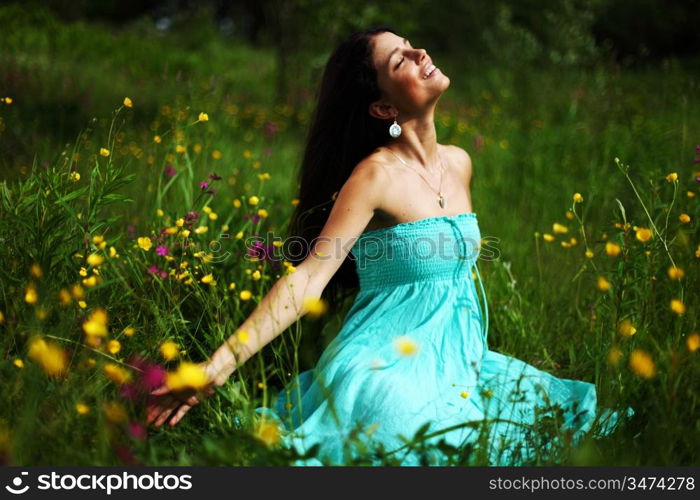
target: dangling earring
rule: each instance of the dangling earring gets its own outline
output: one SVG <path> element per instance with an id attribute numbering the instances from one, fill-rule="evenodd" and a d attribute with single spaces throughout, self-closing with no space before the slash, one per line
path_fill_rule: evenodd
<path id="1" fill-rule="evenodd" d="M 395 116 L 393 124 L 391 125 L 389 129 L 389 133 L 391 137 L 396 138 L 400 136 L 402 131 L 401 126 L 396 122 L 396 118 Z"/>

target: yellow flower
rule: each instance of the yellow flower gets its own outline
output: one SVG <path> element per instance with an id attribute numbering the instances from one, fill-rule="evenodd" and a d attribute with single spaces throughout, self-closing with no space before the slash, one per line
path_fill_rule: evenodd
<path id="1" fill-rule="evenodd" d="M 246 344 L 249 342 L 250 336 L 248 331 L 244 329 L 240 329 L 235 332 L 235 338 L 238 342 L 242 344 Z"/>
<path id="2" fill-rule="evenodd" d="M 299 204 L 300 200 L 296 198 L 292 200 L 290 201 L 292 202 L 290 202 L 292 206 L 297 206 Z"/>
<path id="3" fill-rule="evenodd" d="M 129 97 L 125 97 L 123 102 L 124 106 L 131 108 L 133 105 L 132 101 Z"/>
<path id="4" fill-rule="evenodd" d="M 182 227 L 184 224 L 184 219 L 182 218 L 178 218 L 175 223 L 177 227 Z"/>
<path id="5" fill-rule="evenodd" d="M 26 288 L 24 300 L 29 304 L 35 304 L 38 300 L 38 295 L 36 289 L 33 284 L 31 284 Z"/>
<path id="6" fill-rule="evenodd" d="M 590 259 L 594 257 L 594 252 L 589 249 L 588 248 L 585 252 L 585 256 Z"/>
<path id="7" fill-rule="evenodd" d="M 70 179 L 72 182 L 76 182 L 80 180 L 81 176 L 80 175 L 77 171 L 74 171 L 70 173 Z"/>
<path id="8" fill-rule="evenodd" d="M 72 295 L 74 299 L 80 299 L 84 298 L 84 292 L 82 288 L 79 284 L 75 284 L 71 286 L 71 295 Z"/>
<path id="9" fill-rule="evenodd" d="M 406 356 L 411 356 L 415 354 L 418 350 L 418 345 L 416 341 L 411 338 L 407 336 L 398 336 L 394 341 L 394 345 L 399 354 Z"/>
<path id="10" fill-rule="evenodd" d="M 205 284 L 215 285 L 216 283 L 216 281 L 214 279 L 212 274 L 211 273 L 202 277 L 200 281 Z"/>
<path id="11" fill-rule="evenodd" d="M 97 277 L 93 275 L 89 277 L 82 280 L 82 284 L 90 288 L 95 286 L 98 282 L 98 281 Z"/>
<path id="12" fill-rule="evenodd" d="M 209 380 L 207 374 L 203 368 L 199 365 L 191 362 L 182 361 L 175 372 L 166 373 L 166 385 L 172 390 L 180 390 L 188 388 L 197 390 L 206 386 Z"/>
<path id="13" fill-rule="evenodd" d="M 678 176 L 677 173 L 673 172 L 675 173 L 670 173 L 666 176 L 666 180 L 669 182 L 673 182 L 673 181 L 677 180 Z"/>
<path id="14" fill-rule="evenodd" d="M 87 269 L 85 267 L 81 267 L 79 271 L 79 275 L 83 277 L 86 277 L 88 274 Z"/>
<path id="15" fill-rule="evenodd" d="M 254 206 L 258 204 L 259 203 L 259 199 L 257 196 L 253 195 L 248 198 L 248 204 L 252 206 Z"/>
<path id="16" fill-rule="evenodd" d="M 91 253 L 87 258 L 87 262 L 90 266 L 97 267 L 101 265 L 104 261 L 104 258 L 100 255 L 95 253 Z"/>
<path id="17" fill-rule="evenodd" d="M 137 240 L 138 246 L 142 249 L 146 251 L 150 250 L 151 249 L 153 244 L 151 238 L 147 237 L 139 237 Z"/>
<path id="18" fill-rule="evenodd" d="M 121 349 L 121 345 L 119 341 L 115 339 L 110 341 L 109 341 L 107 345 L 107 350 L 112 354 L 117 354 Z"/>
<path id="19" fill-rule="evenodd" d="M 680 223 L 689 223 L 691 219 L 689 215 L 684 213 L 679 216 Z"/>
<path id="20" fill-rule="evenodd" d="M 111 246 L 109 250 L 109 256 L 112 258 L 118 258 L 119 256 L 118 252 L 116 251 L 115 247 Z"/>
<path id="21" fill-rule="evenodd" d="M 131 380 L 131 373 L 124 368 L 114 363 L 109 362 L 104 365 L 103 370 L 106 376 L 111 380 L 121 386 Z"/>
<path id="22" fill-rule="evenodd" d="M 553 226 L 553 232 L 557 234 L 563 234 L 568 232 L 568 228 L 567 227 L 563 225 L 558 223 L 554 223 Z"/>
<path id="23" fill-rule="evenodd" d="M 239 231 L 235 236 L 236 239 L 242 239 L 244 235 L 243 231 Z"/>
<path id="24" fill-rule="evenodd" d="M 641 242 L 646 242 L 650 240 L 652 236 L 652 231 L 650 230 L 651 229 L 638 227 L 637 229 L 636 227 L 636 239 Z"/>
<path id="25" fill-rule="evenodd" d="M 87 306 L 86 302 L 82 300 L 78 301 L 79 308 L 85 309 Z"/>
<path id="26" fill-rule="evenodd" d="M 611 287 L 611 285 L 609 281 L 604 277 L 603 276 L 599 276 L 597 280 L 597 286 L 599 290 L 604 291 L 608 291 Z"/>
<path id="27" fill-rule="evenodd" d="M 464 398 L 464 399 L 468 398 L 469 394 L 468 392 L 464 391 L 460 393 L 460 397 Z"/>
<path id="28" fill-rule="evenodd" d="M 630 354 L 629 365 L 632 371 L 637 375 L 643 378 L 650 379 L 655 376 L 656 370 L 654 362 L 651 356 L 641 349 L 636 349 Z"/>
<path id="29" fill-rule="evenodd" d="M 184 238 L 187 238 L 190 234 L 192 232 L 188 231 L 190 230 L 184 229 L 180 232 L 180 236 Z"/>
<path id="30" fill-rule="evenodd" d="M 108 157 L 110 155 L 110 151 L 108 149 L 104 148 L 100 148 L 100 155 L 104 157 Z"/>
<path id="31" fill-rule="evenodd" d="M 20 369 L 24 368 L 24 362 L 20 359 L 18 358 L 13 361 L 13 365 L 18 368 Z"/>
<path id="32" fill-rule="evenodd" d="M 621 251 L 621 246 L 613 242 L 608 241 L 605 246 L 606 254 L 609 256 L 618 256 Z"/>
<path id="33" fill-rule="evenodd" d="M 239 295 L 240 299 L 244 301 L 251 299 L 252 295 L 252 294 L 250 291 L 246 290 L 242 290 Z"/>
<path id="34" fill-rule="evenodd" d="M 281 434 L 278 425 L 273 421 L 267 421 L 263 419 L 263 420 L 257 423 L 255 429 L 255 437 L 269 446 L 275 446 L 281 441 Z"/>
<path id="35" fill-rule="evenodd" d="M 31 265 L 30 270 L 30 274 L 36 278 L 40 278 L 42 275 L 42 271 L 40 266 L 36 263 L 35 263 Z"/>
<path id="36" fill-rule="evenodd" d="M 697 351 L 700 347 L 700 335 L 694 332 L 688 336 L 686 340 L 686 344 L 688 351 L 693 352 Z"/>
<path id="37" fill-rule="evenodd" d="M 573 196 L 573 201 L 577 203 L 579 203 L 583 202 L 583 198 L 581 194 L 577 192 Z"/>
<path id="38" fill-rule="evenodd" d="M 265 172 L 265 173 L 258 174 L 258 178 L 261 180 L 269 180 L 271 177 L 269 173 Z"/>
<path id="39" fill-rule="evenodd" d="M 179 349 L 178 345 L 174 342 L 170 341 L 167 341 L 160 345 L 160 351 L 162 356 L 167 360 L 172 360 L 178 356 Z"/>
<path id="40" fill-rule="evenodd" d="M 232 203 L 235 208 L 239 208 L 241 205 L 242 204 L 240 200 L 236 198 L 237 199 L 234 199 Z"/>
<path id="41" fill-rule="evenodd" d="M 700 245 L 698 245 L 698 247 L 695 252 L 695 256 L 698 258 L 700 258 Z"/>
<path id="42" fill-rule="evenodd" d="M 668 274 L 670 279 L 673 280 L 678 280 L 682 279 L 684 275 L 684 271 L 680 268 L 675 266 L 670 266 L 668 269 Z"/>
<path id="43" fill-rule="evenodd" d="M 261 274 L 259 270 L 257 270 L 252 273 L 252 279 L 254 280 L 258 280 L 261 278 Z"/>
<path id="44" fill-rule="evenodd" d="M 244 158 L 249 159 L 252 157 L 252 154 L 250 150 L 244 150 L 243 155 Z"/>
<path id="45" fill-rule="evenodd" d="M 6 97 L 5 96 L 4 101 L 7 104 L 11 104 L 13 101 L 14 100 L 10 97 Z"/>
<path id="46" fill-rule="evenodd" d="M 185 152 L 186 151 L 186 147 L 183 145 L 176 145 L 176 149 L 175 147 L 176 153 L 181 154 Z"/>
<path id="47" fill-rule="evenodd" d="M 209 120 L 208 114 L 204 112 L 200 112 L 198 118 L 199 121 L 201 122 L 205 122 Z"/>
<path id="48" fill-rule="evenodd" d="M 90 408 L 86 405 L 82 403 L 77 403 L 75 407 L 76 411 L 79 415 L 85 415 L 89 413 L 90 412 Z"/>
<path id="49" fill-rule="evenodd" d="M 107 324 L 108 322 L 107 314 L 105 310 L 101 308 L 96 308 L 91 313 L 88 318 L 83 324 L 83 329 L 86 335 L 93 336 L 106 336 L 108 332 Z"/>
<path id="50" fill-rule="evenodd" d="M 685 313 L 686 309 L 684 303 L 680 300 L 675 298 L 671 300 L 670 305 L 671 310 L 675 313 L 679 315 L 681 315 Z"/>
<path id="51" fill-rule="evenodd" d="M 607 360 L 610 365 L 616 366 L 619 362 L 622 356 L 622 351 L 617 347 L 612 347 L 609 351 L 607 356 Z"/>
<path id="52" fill-rule="evenodd" d="M 119 403 L 115 401 L 111 401 L 104 404 L 103 409 L 108 420 L 113 423 L 120 423 L 125 421 L 128 416 L 126 411 L 124 407 Z"/>
<path id="53" fill-rule="evenodd" d="M 636 328 L 632 324 L 631 320 L 627 319 L 623 319 L 618 326 L 618 331 L 622 336 L 629 337 L 633 336 L 636 332 Z"/>
<path id="54" fill-rule="evenodd" d="M 206 226 L 200 226 L 195 229 L 195 233 L 198 234 L 202 234 L 207 232 L 208 231 L 208 227 Z"/>
<path id="55" fill-rule="evenodd" d="M 313 318 L 318 317 L 322 315 L 326 312 L 328 308 L 328 304 L 324 299 L 315 297 L 308 296 L 303 299 L 303 306 L 309 316 Z"/>
<path id="56" fill-rule="evenodd" d="M 128 337 L 130 337 L 134 335 L 135 331 L 136 330 L 132 327 L 128 327 L 124 329 L 123 333 Z"/>
<path id="57" fill-rule="evenodd" d="M 51 376 L 57 376 L 63 373 L 66 369 L 66 357 L 64 351 L 57 345 L 40 338 L 36 338 L 30 342 L 28 354 L 30 358 L 39 363 L 45 372 Z"/>
<path id="58" fill-rule="evenodd" d="M 258 213 L 259 216 L 264 217 L 262 218 L 268 217 L 268 211 L 264 209 L 259 209 L 257 213 Z"/>
<path id="59" fill-rule="evenodd" d="M 236 284 L 235 282 L 231 282 L 229 285 L 229 290 L 234 290 L 236 288 Z"/>
<path id="60" fill-rule="evenodd" d="M 550 242 L 554 241 L 554 236 L 548 233 L 544 233 L 542 236 L 545 241 Z"/>
<path id="61" fill-rule="evenodd" d="M 209 219 L 214 220 L 218 219 L 218 215 L 214 212 L 213 211 L 209 213 L 208 216 Z"/>
<path id="62" fill-rule="evenodd" d="M 202 149 L 202 148 L 201 144 L 197 143 L 193 145 L 193 151 L 197 154 L 201 153 Z"/>
<path id="63" fill-rule="evenodd" d="M 565 215 L 567 219 L 572 220 L 573 220 L 575 216 L 573 212 L 569 210 L 568 210 Z"/>
<path id="64" fill-rule="evenodd" d="M 222 154 L 221 151 L 217 150 L 213 150 L 211 155 L 214 160 L 218 160 L 222 158 Z"/>

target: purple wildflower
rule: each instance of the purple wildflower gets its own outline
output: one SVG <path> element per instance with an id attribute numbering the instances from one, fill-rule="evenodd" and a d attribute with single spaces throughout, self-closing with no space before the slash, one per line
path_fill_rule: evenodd
<path id="1" fill-rule="evenodd" d="M 177 171 L 176 170 L 172 164 L 166 164 L 164 172 L 167 177 L 171 178 L 176 175 Z"/>
<path id="2" fill-rule="evenodd" d="M 211 195 L 214 196 L 216 192 L 216 189 L 213 188 L 208 190 L 207 189 L 206 193 Z"/>
<path id="3" fill-rule="evenodd" d="M 152 265 L 148 267 L 148 273 L 151 274 L 156 274 L 160 271 L 158 267 L 156 265 Z"/>
<path id="4" fill-rule="evenodd" d="M 126 229 L 128 236 L 131 240 L 134 240 L 135 238 L 135 234 L 136 230 L 135 226 L 131 225 L 128 225 Z"/>
<path id="5" fill-rule="evenodd" d="M 205 181 L 201 181 L 199 184 L 200 188 L 203 189 L 207 189 L 209 186 L 209 182 Z"/>
<path id="6" fill-rule="evenodd" d="M 156 254 L 159 256 L 165 256 L 169 254 L 169 250 L 167 246 L 161 245 L 156 248 Z"/>
<path id="7" fill-rule="evenodd" d="M 142 441 L 146 440 L 147 436 L 147 431 L 145 427 L 141 422 L 137 421 L 130 422 L 128 427 L 129 429 L 129 433 L 133 438 L 137 440 Z"/>
<path id="8" fill-rule="evenodd" d="M 209 179 L 213 180 L 215 181 L 223 179 L 215 173 L 213 171 L 209 176 L 208 175 Z"/>

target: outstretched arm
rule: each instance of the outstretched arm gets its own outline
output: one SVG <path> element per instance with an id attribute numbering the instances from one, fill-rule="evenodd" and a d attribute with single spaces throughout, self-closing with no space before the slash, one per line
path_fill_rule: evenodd
<path id="1" fill-rule="evenodd" d="M 212 395 L 214 385 L 221 386 L 237 368 L 309 311 L 305 304 L 305 297 L 319 298 L 328 283 L 343 262 L 355 241 L 364 230 L 377 208 L 381 208 L 381 192 L 387 183 L 386 174 L 380 164 L 362 161 L 356 168 L 338 193 L 327 221 L 306 258 L 293 272 L 280 277 L 250 315 L 240 326 L 214 353 L 209 361 L 199 365 L 205 370 L 208 380 L 207 388 L 200 392 L 188 391 L 176 394 L 164 385 L 151 393 L 156 398 L 148 407 L 147 422 L 159 426 L 170 418 L 170 426 L 175 425 L 190 408 L 201 401 L 202 395 Z"/>

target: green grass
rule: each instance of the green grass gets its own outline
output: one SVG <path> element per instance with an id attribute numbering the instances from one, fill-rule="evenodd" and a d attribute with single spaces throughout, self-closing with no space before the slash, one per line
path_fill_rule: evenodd
<path id="1" fill-rule="evenodd" d="M 341 325 L 344 310 L 318 321 L 304 318 L 238 370 L 219 396 L 192 410 L 177 428 L 153 431 L 144 442 L 129 436 L 127 422 L 143 419 L 143 405 L 122 401 L 116 384 L 100 370 L 105 363 L 128 363 L 134 354 L 161 363 L 159 347 L 166 339 L 180 344 L 184 359 L 204 360 L 245 318 L 277 278 L 276 270 L 237 257 L 210 264 L 192 254 L 213 252 L 210 241 L 223 241 L 220 252 L 244 252 L 244 239 L 219 239 L 219 234 L 282 232 L 293 207 L 294 181 L 312 100 L 297 108 L 274 104 L 274 61 L 272 51 L 220 39 L 204 28 L 159 36 L 144 21 L 118 32 L 87 24 L 63 25 L 42 14 L 0 8 L 0 20 L 14 28 L 0 40 L 1 93 L 14 101 L 0 106 L 0 240 L 0 330 L 2 393 L 0 416 L 0 455 L 10 464 L 116 464 L 131 460 L 149 464 L 285 464 L 293 457 L 253 439 L 250 409 L 267 404 L 295 372 L 310 368 Z M 483 237 L 498 237 L 499 259 L 480 263 L 489 301 L 490 348 L 524 360 L 558 376 L 596 383 L 601 406 L 635 408 L 638 416 L 613 436 L 539 458 L 541 463 L 657 465 L 686 465 L 698 463 L 698 351 L 688 351 L 687 336 L 699 330 L 697 291 L 700 199 L 693 160 L 700 133 L 698 80 L 683 61 L 669 61 L 656 68 L 630 70 L 603 63 L 591 68 L 509 67 L 486 61 L 465 64 L 448 54 L 434 56 L 453 83 L 439 103 L 436 125 L 440 142 L 460 145 L 471 154 L 474 167 L 472 195 Z M 199 212 L 208 232 L 189 236 L 193 246 L 175 254 L 177 267 L 186 262 L 194 280 L 159 280 L 146 273 L 149 264 L 168 265 L 129 238 L 128 225 L 137 238 L 157 234 L 193 209 Z M 70 368 L 64 378 L 49 378 L 27 354 L 30 339 L 40 333 L 69 354 Z M 81 325 L 96 307 L 108 311 L 109 338 L 122 343 L 117 355 L 86 344 Z M 92 251 L 106 255 L 96 287 L 83 286 L 86 308 L 78 307 L 76 296 L 62 306 L 58 294 L 86 278 L 78 273 Z M 656 376 L 648 380 L 632 372 L 627 362 L 634 349 L 645 350 L 655 362 Z M 650 242 L 642 243 L 614 225 L 624 223 L 659 229 Z M 270 216 L 251 224 L 247 198 L 256 195 Z M 197 184 L 213 171 L 220 175 L 214 197 L 204 194 Z M 558 221 L 570 231 L 547 243 L 541 238 Z M 637 329 L 633 338 L 622 338 L 617 324 L 627 317 Z M 574 207 L 583 224 L 565 217 L 576 191 L 585 199 Z M 672 261 L 686 272 L 682 281 L 671 281 L 666 272 Z M 28 305 L 23 297 L 31 282 L 37 287 L 38 303 Z M 676 315 L 668 306 L 672 297 L 684 300 L 686 314 Z M 623 245 L 618 258 L 604 254 L 607 240 Z M 122 403 L 127 418 L 102 407 L 110 400 Z M 613 285 L 606 293 L 596 287 L 600 275 Z M 607 362 L 612 347 L 620 349 L 619 364 Z M 269 121 L 281 129 L 271 138 L 263 131 Z M 103 235 L 108 244 L 102 251 L 90 238 Z M 217 279 L 214 287 L 199 282 L 209 272 Z M 171 180 L 162 174 L 167 163 L 178 171 Z M 78 401 L 91 408 L 86 416 L 75 412 Z M 241 301 L 238 291 L 252 290 L 253 300 Z M 201 210 L 206 204 L 219 216 L 214 221 Z M 586 258 L 582 227 L 594 258 Z M 209 122 L 196 123 L 200 110 L 209 113 Z M 82 177 L 76 183 L 69 179 L 72 165 Z M 567 249 L 559 244 L 573 236 L 578 243 Z M 39 279 L 29 272 L 35 262 L 43 272 Z M 125 95 L 134 101 L 133 109 L 121 106 Z M 665 180 L 669 172 L 678 172 L 676 183 Z M 680 223 L 680 213 L 690 214 L 691 223 Z M 263 275 L 259 281 L 250 276 L 257 268 Z M 112 245 L 120 257 L 108 257 Z"/>

